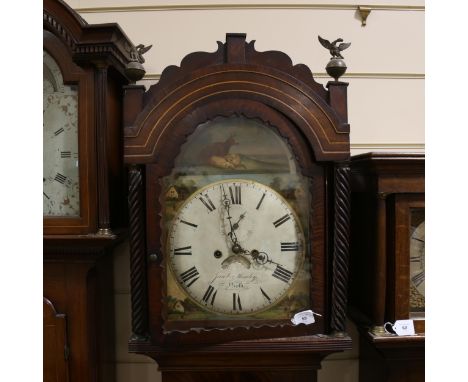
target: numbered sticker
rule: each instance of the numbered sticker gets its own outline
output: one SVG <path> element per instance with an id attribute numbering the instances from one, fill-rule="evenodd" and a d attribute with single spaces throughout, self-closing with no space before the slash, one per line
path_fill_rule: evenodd
<path id="1" fill-rule="evenodd" d="M 393 329 L 398 336 L 402 336 L 415 335 L 414 325 L 413 320 L 397 320 L 393 326 Z"/>
<path id="2" fill-rule="evenodd" d="M 389 322 L 385 324 L 385 331 L 390 334 L 396 334 L 396 335 L 401 336 L 406 336 L 415 335 L 414 325 L 413 320 L 397 320 L 393 325 Z M 392 333 L 388 327 L 389 326 L 391 326 L 391 329 L 395 332 L 393 333 Z"/>
<path id="3" fill-rule="evenodd" d="M 296 314 L 294 316 L 291 320 L 291 322 L 295 325 L 303 324 L 308 325 L 314 323 L 315 321 L 314 315 L 322 316 L 320 314 L 316 313 L 315 313 L 311 310 L 306 310 L 308 311 L 303 311 Z"/>

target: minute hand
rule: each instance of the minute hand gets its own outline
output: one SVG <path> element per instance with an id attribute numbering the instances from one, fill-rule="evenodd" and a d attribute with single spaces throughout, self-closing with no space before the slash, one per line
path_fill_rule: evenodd
<path id="1" fill-rule="evenodd" d="M 223 205 L 224 205 L 227 212 L 227 218 L 229 222 L 230 227 L 230 231 L 228 235 L 233 243 L 233 244 L 237 244 L 237 238 L 234 232 L 234 230 L 232 222 L 232 218 L 230 214 L 230 202 L 226 195 L 225 190 L 224 192 L 224 187 L 221 186 L 221 189 L 223 197 Z"/>

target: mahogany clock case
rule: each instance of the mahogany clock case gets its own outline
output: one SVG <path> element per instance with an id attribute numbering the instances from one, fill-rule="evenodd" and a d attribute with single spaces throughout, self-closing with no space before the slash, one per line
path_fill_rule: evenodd
<path id="1" fill-rule="evenodd" d="M 183 59 L 180 67 L 170 66 L 163 71 L 160 81 L 146 92 L 139 86 L 127 86 L 124 101 L 125 146 L 124 157 L 129 167 L 129 202 L 132 290 L 132 339 L 129 345 L 131 350 L 157 357 L 161 367 L 165 350 L 175 349 L 183 345 L 185 352 L 201 352 L 201 346 L 213 345 L 210 351 L 233 352 L 237 346 L 241 349 L 261 347 L 266 352 L 267 344 L 261 338 L 277 342 L 277 349 L 300 349 L 325 353 L 349 347 L 349 337 L 329 337 L 332 332 L 344 332 L 346 321 L 347 238 L 349 227 L 349 190 L 347 161 L 349 157 L 349 130 L 346 107 L 346 83 L 330 82 L 327 90 L 314 81 L 309 69 L 303 65 L 293 66 L 289 57 L 280 52 L 256 52 L 254 42 L 246 43 L 244 34 L 227 34 L 226 43 L 218 42 L 218 50 L 213 53 L 193 53 Z M 188 326 L 167 325 L 165 313 L 166 305 L 165 265 L 167 253 L 162 233 L 161 217 L 162 213 L 161 200 L 166 192 L 161 186 L 160 179 L 171 173 L 177 156 L 198 125 L 221 118 L 229 119 L 238 117 L 254 120 L 274 131 L 289 145 L 302 175 L 310 179 L 311 199 L 308 234 L 308 254 L 311 265 L 309 306 L 318 314 L 315 325 L 294 327 L 290 322 L 274 320 L 259 322 L 250 317 L 240 321 L 225 316 L 220 323 L 206 321 L 185 323 Z"/>

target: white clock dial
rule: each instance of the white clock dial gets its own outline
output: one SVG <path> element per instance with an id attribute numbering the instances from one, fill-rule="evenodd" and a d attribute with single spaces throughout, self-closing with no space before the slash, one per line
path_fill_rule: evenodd
<path id="1" fill-rule="evenodd" d="M 305 244 L 303 232 L 297 217 L 286 201 L 274 190 L 257 182 L 242 180 L 229 180 L 211 184 L 191 195 L 178 212 L 169 231 L 168 246 L 168 254 L 170 267 L 179 284 L 193 301 L 210 311 L 231 315 L 251 314 L 267 309 L 281 300 L 286 294 L 295 280 L 304 260 Z"/>
<path id="2" fill-rule="evenodd" d="M 79 177 L 78 154 L 78 92 L 74 87 L 65 85 L 58 65 L 50 55 L 44 51 L 44 75 L 43 98 L 43 215 L 48 216 L 79 216 Z"/>
<path id="3" fill-rule="evenodd" d="M 425 296 L 425 222 L 422 222 L 414 231 L 411 237 L 410 250 L 410 272 L 411 282 L 417 290 L 422 296 Z"/>

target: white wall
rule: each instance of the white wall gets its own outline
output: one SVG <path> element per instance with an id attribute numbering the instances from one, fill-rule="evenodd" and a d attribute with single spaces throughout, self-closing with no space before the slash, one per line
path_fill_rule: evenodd
<path id="1" fill-rule="evenodd" d="M 325 84 L 328 80 L 324 69 L 330 54 L 318 43 L 317 34 L 330 40 L 340 37 L 353 43 L 344 53 L 349 72 L 341 79 L 349 82 L 349 119 L 351 126 L 351 146 L 352 154 L 370 151 L 424 151 L 424 1 L 365 0 L 365 4 L 373 8 L 363 28 L 356 9 L 359 3 L 348 0 L 294 1 L 256 0 L 253 5 L 250 1 L 203 0 L 68 0 L 68 4 L 78 11 L 89 23 L 117 22 L 134 43 L 153 44 L 153 48 L 145 55 L 147 74 L 141 83 L 148 86 L 156 82 L 163 69 L 169 65 L 178 65 L 185 55 L 194 51 L 215 51 L 217 40 L 224 41 L 226 32 L 247 32 L 247 41 L 256 40 L 257 51 L 279 50 L 288 54 L 294 63 L 303 63 L 309 66 L 318 82 Z M 145 357 L 127 353 L 127 341 L 130 335 L 129 247 L 125 244 L 115 252 L 115 288 L 117 331 L 117 348 L 116 352 L 118 381 L 134 382 L 158 381 L 160 377 L 155 364 Z M 319 376 L 319 382 L 358 382 L 357 340 L 352 351 L 330 356 L 323 363 Z M 350 324 L 349 331 L 355 339 L 354 327 Z"/>

